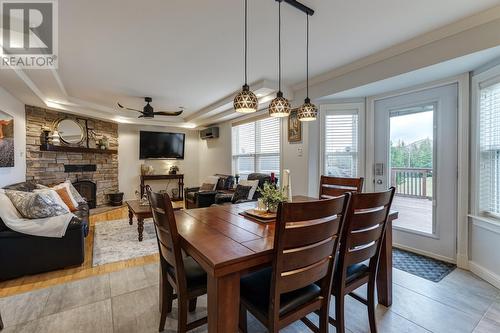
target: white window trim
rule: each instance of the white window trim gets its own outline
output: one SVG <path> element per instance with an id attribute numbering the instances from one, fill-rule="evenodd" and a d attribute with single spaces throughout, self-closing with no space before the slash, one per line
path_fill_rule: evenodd
<path id="1" fill-rule="evenodd" d="M 330 113 L 342 115 L 347 110 L 351 110 L 358 113 L 358 164 L 357 168 L 358 172 L 358 177 L 365 177 L 365 104 L 361 102 L 358 103 L 348 103 L 326 104 L 320 105 L 320 143 L 319 174 L 323 176 L 325 171 L 324 168 L 325 142 L 325 130 L 326 114 Z"/>
<path id="2" fill-rule="evenodd" d="M 478 149 L 480 139 L 479 138 L 479 129 L 480 101 L 479 94 L 481 85 L 487 83 L 488 85 L 493 84 L 500 83 L 500 65 L 479 74 L 473 76 L 471 82 L 471 89 L 472 93 L 471 98 L 471 162 L 471 184 L 470 217 L 474 219 L 498 225 L 500 225 L 500 217 L 496 217 L 491 215 L 481 215 L 479 207 L 479 173 L 480 149 Z"/>

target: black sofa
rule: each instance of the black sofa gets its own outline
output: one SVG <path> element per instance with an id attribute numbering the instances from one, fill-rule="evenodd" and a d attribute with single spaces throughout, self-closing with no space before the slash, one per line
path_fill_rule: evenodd
<path id="1" fill-rule="evenodd" d="M 230 204 L 236 204 L 245 202 L 254 201 L 261 197 L 261 193 L 259 191 L 255 191 L 254 195 L 253 195 L 252 199 L 247 200 L 243 200 L 233 201 L 233 195 L 229 193 L 223 193 L 219 192 L 215 197 L 215 205 Z M 262 173 L 252 173 L 248 175 L 247 180 L 258 180 L 258 188 L 262 189 L 264 184 L 271 181 L 270 175 Z"/>
<path id="2" fill-rule="evenodd" d="M 73 213 L 78 217 L 72 219 L 67 229 L 65 236 L 61 238 L 56 238 L 33 236 L 19 233 L 11 230 L 0 220 L 0 281 L 11 279 L 27 275 L 40 273 L 72 266 L 80 265 L 84 262 L 85 254 L 85 238 L 88 234 L 88 225 L 89 209 L 87 204 L 80 204 L 77 211 Z M 33 191 L 36 187 L 35 183 L 24 182 L 4 187 L 4 189 L 9 189 L 28 192 Z"/>
<path id="3" fill-rule="evenodd" d="M 200 191 L 200 187 L 186 188 L 184 196 L 185 200 L 185 208 L 188 209 L 208 207 L 215 203 L 215 198 L 218 193 L 226 193 L 231 191 L 233 187 L 234 183 L 234 177 L 230 175 L 216 174 L 214 175 L 219 177 L 218 182 L 214 191 Z"/>

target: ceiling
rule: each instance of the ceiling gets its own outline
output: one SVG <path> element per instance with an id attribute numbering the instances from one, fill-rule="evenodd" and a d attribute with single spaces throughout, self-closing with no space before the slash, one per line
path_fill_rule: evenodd
<path id="1" fill-rule="evenodd" d="M 0 84 L 25 103 L 43 105 L 49 100 L 49 106 L 66 108 L 68 111 L 96 116 L 100 115 L 117 121 L 131 122 L 135 114 L 116 110 L 116 101 L 133 108 L 143 108 L 143 96 L 151 96 L 157 110 L 185 107 L 183 118 L 174 119 L 158 117 L 153 124 L 194 126 L 204 113 L 228 112 L 232 95 L 241 87 L 243 75 L 243 30 L 242 19 L 243 1 L 227 0 L 198 1 L 194 0 L 105 0 L 59 0 L 59 67 L 58 71 L 42 70 L 28 70 L 20 73 L 9 70 L 0 71 Z M 310 72 L 313 77 L 475 13 L 500 4 L 500 0 L 454 0 L 452 7 L 449 0 L 350 0 L 303 0 L 305 4 L 317 11 L 310 21 L 311 27 Z M 277 6 L 274 0 L 249 0 L 249 82 L 261 86 L 267 94 L 275 92 L 277 75 Z M 283 77 L 285 86 L 290 87 L 305 80 L 305 15 L 287 5 L 283 5 Z"/>

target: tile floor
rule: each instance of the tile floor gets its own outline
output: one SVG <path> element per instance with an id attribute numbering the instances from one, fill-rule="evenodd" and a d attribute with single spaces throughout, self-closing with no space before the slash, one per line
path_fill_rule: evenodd
<path id="1" fill-rule="evenodd" d="M 154 264 L 141 266 L 44 289 L 0 299 L 0 307 L 6 328 L 1 333 L 22 332 L 53 333 L 66 332 L 157 332 L 159 318 L 158 305 L 158 267 Z M 394 274 L 394 299 L 393 306 L 389 308 L 377 306 L 378 329 L 382 333 L 422 332 L 451 333 L 469 332 L 482 333 L 500 333 L 500 291 L 487 283 L 468 272 L 457 269 L 437 284 L 395 269 Z M 347 296 L 346 325 L 350 333 L 369 332 L 366 310 L 364 306 Z M 174 302 L 174 309 L 167 322 L 165 332 L 176 332 L 176 302 Z M 206 296 L 198 301 L 198 311 L 189 319 L 195 319 L 206 315 Z M 309 332 L 305 326 L 300 322 L 286 328 L 282 332 Z M 249 332 L 265 332 L 264 328 L 254 319 L 249 317 Z M 192 332 L 205 332 L 207 326 L 203 326 Z M 336 331 L 330 326 L 331 333 Z"/>

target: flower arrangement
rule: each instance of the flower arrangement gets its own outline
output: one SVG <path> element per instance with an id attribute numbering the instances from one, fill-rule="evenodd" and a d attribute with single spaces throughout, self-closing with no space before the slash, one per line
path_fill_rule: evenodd
<path id="1" fill-rule="evenodd" d="M 285 192 L 281 189 L 275 186 L 267 182 L 263 186 L 263 188 L 256 189 L 261 193 L 262 197 L 261 198 L 263 202 L 266 206 L 269 212 L 276 212 L 278 207 L 279 203 L 287 200 Z"/>
<path id="2" fill-rule="evenodd" d="M 172 165 L 169 170 L 169 174 L 175 175 L 179 171 L 179 167 L 176 165 Z"/>

